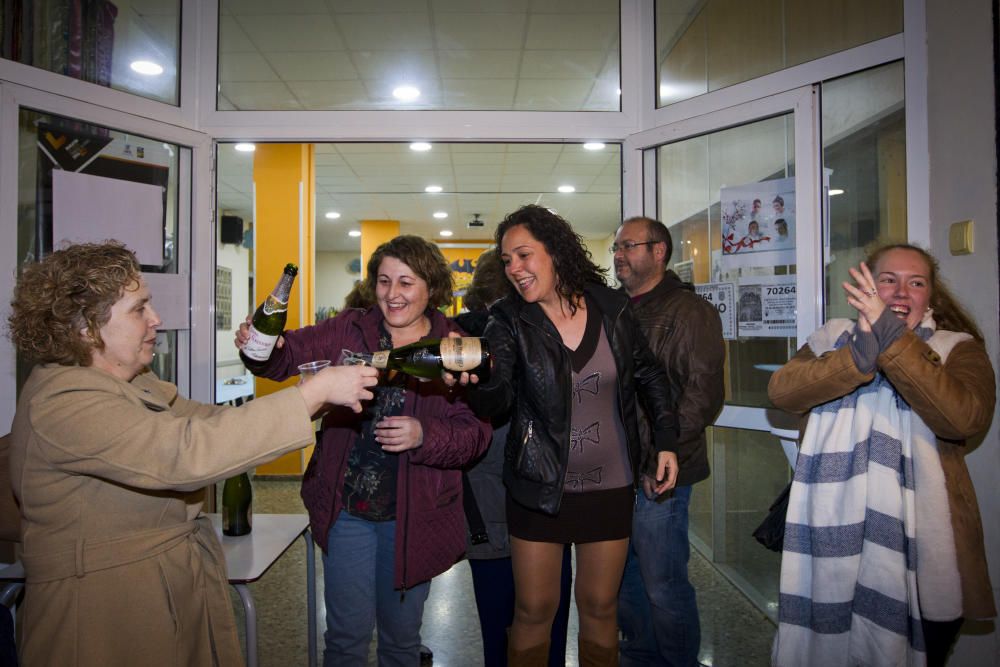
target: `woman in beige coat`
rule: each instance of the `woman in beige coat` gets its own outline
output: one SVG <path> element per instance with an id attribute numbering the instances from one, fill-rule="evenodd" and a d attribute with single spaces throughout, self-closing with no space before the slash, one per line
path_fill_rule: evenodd
<path id="1" fill-rule="evenodd" d="M 774 665 L 944 664 L 965 618 L 980 619 L 996 616 L 986 562 L 982 526 L 975 494 L 964 459 L 966 440 L 988 429 L 995 404 L 994 374 L 979 329 L 941 284 L 935 259 L 920 248 L 900 243 L 878 249 L 851 274 L 856 284 L 844 283 L 848 303 L 859 312 L 856 320 L 830 320 L 769 382 L 769 396 L 776 406 L 792 412 L 809 412 L 790 496 L 782 560 L 778 631 L 772 657 Z"/>
<path id="2" fill-rule="evenodd" d="M 116 242 L 74 245 L 25 268 L 16 287 L 9 324 L 11 337 L 21 353 L 39 362 L 22 388 L 12 430 L 11 481 L 21 507 L 26 592 L 23 606 L 21 656 L 24 665 L 161 665 L 165 666 L 238 665 L 243 663 L 226 586 L 225 561 L 208 519 L 199 516 L 206 486 L 313 442 L 311 418 L 327 402 L 360 409 L 376 381 L 374 369 L 346 366 L 327 369 L 300 385 L 234 408 L 200 404 L 180 397 L 173 385 L 160 381 L 149 370 L 159 321 L 134 254 Z"/>

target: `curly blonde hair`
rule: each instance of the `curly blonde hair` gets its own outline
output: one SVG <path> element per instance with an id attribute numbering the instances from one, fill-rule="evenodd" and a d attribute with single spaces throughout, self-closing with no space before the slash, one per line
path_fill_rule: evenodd
<path id="1" fill-rule="evenodd" d="M 40 261 L 24 265 L 17 281 L 11 306 L 12 312 L 8 319 L 8 335 L 19 351 L 36 362 L 88 366 L 92 363 L 92 350 L 105 347 L 99 331 L 110 319 L 112 305 L 118 301 L 126 289 L 133 289 L 140 281 L 140 266 L 133 252 L 116 240 L 102 242 L 75 244 L 54 252 Z"/>

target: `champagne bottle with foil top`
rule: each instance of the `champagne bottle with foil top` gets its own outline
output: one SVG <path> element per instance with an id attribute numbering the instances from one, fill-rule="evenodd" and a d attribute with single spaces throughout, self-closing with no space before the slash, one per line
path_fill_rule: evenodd
<path id="1" fill-rule="evenodd" d="M 456 374 L 467 372 L 477 375 L 481 381 L 488 377 L 492 362 L 492 357 L 486 339 L 471 337 L 449 337 L 437 339 L 427 339 L 393 349 L 376 352 L 372 355 L 371 365 L 379 369 L 396 370 L 422 379 L 432 379 L 440 377 L 442 369 Z"/>
<path id="2" fill-rule="evenodd" d="M 250 328 L 250 337 L 242 351 L 249 358 L 256 361 L 266 361 L 270 356 L 279 335 L 283 332 L 287 319 L 287 310 L 290 293 L 298 270 L 296 264 L 288 263 L 285 267 L 282 275 L 277 285 L 254 313 Z"/>
<path id="3" fill-rule="evenodd" d="M 222 510 L 222 518 L 223 534 L 229 536 L 238 536 L 250 533 L 252 528 L 252 490 L 249 475 L 245 472 L 226 480 L 223 487 Z"/>

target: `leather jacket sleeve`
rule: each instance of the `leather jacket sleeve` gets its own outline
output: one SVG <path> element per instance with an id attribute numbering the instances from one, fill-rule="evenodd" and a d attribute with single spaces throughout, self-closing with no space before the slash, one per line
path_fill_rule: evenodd
<path id="1" fill-rule="evenodd" d="M 493 365 L 488 382 L 469 386 L 466 396 L 469 405 L 480 418 L 490 418 L 506 414 L 511 409 L 514 395 L 513 384 L 514 372 L 517 362 L 516 338 L 506 315 L 493 310 L 482 336 L 487 339 L 493 359 Z"/>
<path id="2" fill-rule="evenodd" d="M 984 346 L 980 341 L 970 340 L 956 345 L 948 355 L 946 362 L 913 332 L 908 330 L 878 357 L 878 365 L 899 393 L 938 437 L 950 440 L 964 440 L 987 429 L 992 419 L 996 396 L 994 373 Z"/>
<path id="3" fill-rule="evenodd" d="M 631 339 L 633 343 L 632 356 L 634 360 L 634 378 L 638 389 L 637 394 L 651 420 L 651 427 L 653 434 L 653 448 L 657 451 L 677 451 L 678 419 L 673 407 L 666 372 L 663 365 L 652 353 L 647 341 L 630 310 L 626 308 L 623 314 L 624 324 L 631 332 Z"/>
<path id="4" fill-rule="evenodd" d="M 679 423 L 679 442 L 683 444 L 700 438 L 707 427 L 711 426 L 724 404 L 724 380 L 725 346 L 723 338 L 721 321 L 713 306 L 708 308 L 688 311 L 683 327 L 676 332 L 676 348 L 670 352 L 670 359 L 662 360 L 669 373 L 676 375 L 675 386 L 681 387 L 681 394 L 677 400 L 677 415 Z"/>

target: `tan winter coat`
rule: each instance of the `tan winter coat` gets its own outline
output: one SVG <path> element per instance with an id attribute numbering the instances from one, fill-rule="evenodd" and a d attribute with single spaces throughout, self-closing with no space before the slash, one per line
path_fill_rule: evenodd
<path id="1" fill-rule="evenodd" d="M 313 432 L 303 399 L 295 388 L 234 408 L 205 405 L 178 397 L 176 388 L 147 372 L 128 383 L 93 368 L 47 365 L 34 368 L 21 394 L 13 426 L 10 457 L 12 489 L 21 503 L 23 556 L 27 582 L 22 619 L 21 663 L 26 667 L 57 665 L 93 666 L 132 665 L 175 667 L 244 664 L 228 594 L 222 550 L 207 519 L 198 519 L 206 486 L 313 441 Z"/>
<path id="2" fill-rule="evenodd" d="M 994 373 L 984 345 L 974 340 L 959 343 L 950 351 L 946 362 L 912 331 L 908 329 L 878 357 L 877 364 L 898 392 L 936 436 L 947 490 L 961 582 L 964 617 L 982 619 L 996 616 L 986 559 L 982 523 L 974 488 L 964 460 L 966 439 L 985 431 L 990 425 L 996 397 Z M 769 398 L 778 407 L 793 413 L 803 413 L 815 406 L 846 395 L 875 376 L 859 372 L 847 345 L 817 358 L 806 344 L 772 377 L 768 389 Z"/>

